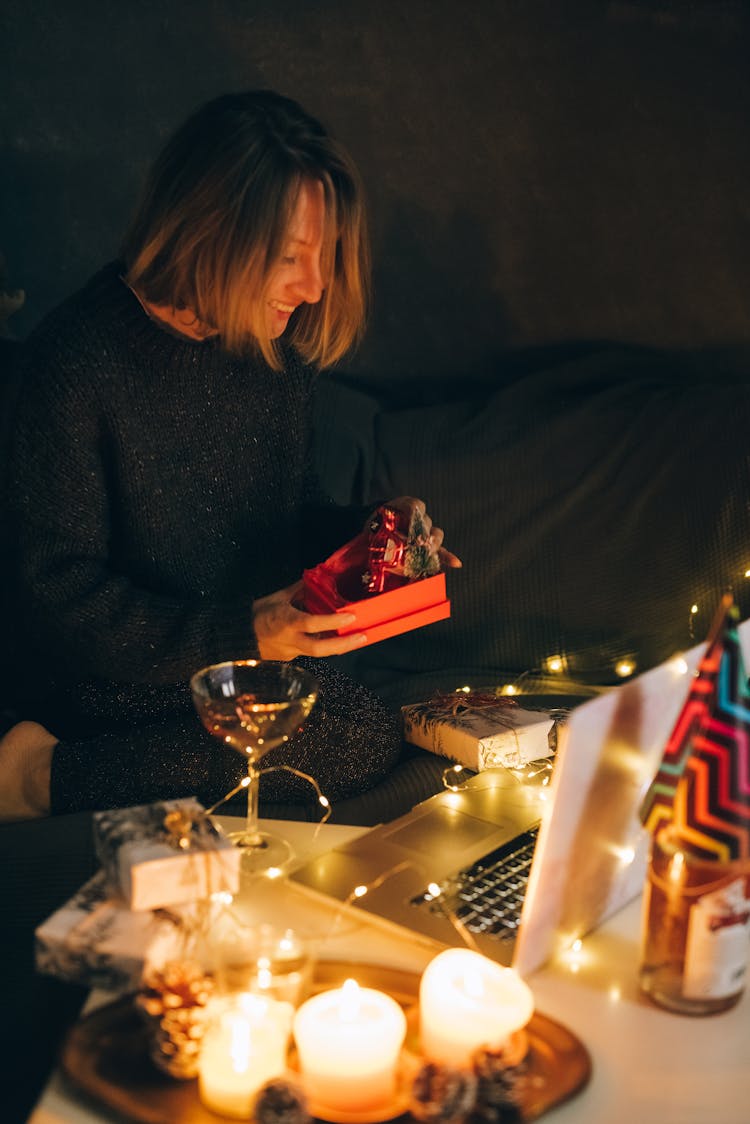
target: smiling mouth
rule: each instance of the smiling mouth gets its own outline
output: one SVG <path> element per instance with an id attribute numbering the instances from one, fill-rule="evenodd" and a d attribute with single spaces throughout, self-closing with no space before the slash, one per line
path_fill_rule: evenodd
<path id="1" fill-rule="evenodd" d="M 291 314 L 297 306 L 285 304 L 279 301 L 271 300 L 269 304 L 271 308 L 278 312 L 288 315 Z"/>

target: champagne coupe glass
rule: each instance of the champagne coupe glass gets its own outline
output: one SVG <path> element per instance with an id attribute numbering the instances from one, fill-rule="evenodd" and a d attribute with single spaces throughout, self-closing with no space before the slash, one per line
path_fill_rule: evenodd
<path id="1" fill-rule="evenodd" d="M 244 829 L 230 834 L 232 841 L 243 850 L 243 870 L 258 871 L 283 866 L 291 857 L 291 848 L 284 840 L 259 830 L 258 821 L 259 762 L 266 753 L 289 740 L 301 727 L 316 701 L 318 689 L 317 680 L 303 668 L 284 662 L 248 659 L 220 663 L 206 667 L 194 674 L 190 682 L 193 701 L 202 723 L 211 734 L 247 757 L 247 811 Z"/>

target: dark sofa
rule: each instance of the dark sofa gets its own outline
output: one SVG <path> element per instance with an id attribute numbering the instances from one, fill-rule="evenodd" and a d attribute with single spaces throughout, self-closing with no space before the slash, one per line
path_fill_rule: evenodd
<path id="1" fill-rule="evenodd" d="M 627 657 L 640 671 L 704 635 L 719 593 L 730 584 L 748 614 L 748 382 L 750 351 L 750 147 L 750 6 L 743 0 L 479 0 L 467 7 L 443 0 L 370 6 L 273 0 L 163 3 L 152 7 L 29 5 L 10 0 L 1 19 L 6 53 L 0 236 L 11 286 L 27 289 L 26 307 L 11 322 L 18 337 L 114 253 L 143 173 L 166 133 L 198 103 L 224 90 L 266 85 L 297 96 L 347 142 L 362 170 L 371 202 L 376 293 L 371 328 L 356 358 L 321 378 L 317 453 L 324 482 L 340 502 L 407 493 L 422 495 L 465 567 L 449 576 L 452 619 L 366 649 L 350 660 L 352 670 L 396 705 L 456 686 L 519 682 L 535 693 L 569 694 L 617 682 L 617 666 Z M 49 1061 L 54 1035 L 75 1006 L 42 981 L 29 982 L 32 927 L 80 882 L 91 861 L 85 817 L 5 827 L 0 833 L 4 853 L 29 856 L 7 865 L 2 901 L 18 920 L 3 931 L 3 950 L 18 966 L 10 999 L 25 1017 L 6 1021 L 6 1059 L 32 1058 L 30 1078 L 4 1110 L 6 1120 L 21 1119 Z M 437 763 L 418 753 L 378 791 L 335 815 L 352 823 L 386 818 L 439 784 Z M 51 1035 L 29 1048 L 44 1011 Z M 561 656 L 565 675 L 547 670 L 550 656 Z"/>

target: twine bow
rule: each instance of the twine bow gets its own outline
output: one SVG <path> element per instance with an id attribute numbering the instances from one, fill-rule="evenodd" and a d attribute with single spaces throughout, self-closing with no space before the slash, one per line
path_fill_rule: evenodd
<path id="1" fill-rule="evenodd" d="M 193 831 L 206 819 L 206 813 L 202 810 L 180 807 L 167 812 L 164 817 L 163 824 L 169 845 L 179 850 L 187 850 L 191 847 Z"/>
<path id="2" fill-rule="evenodd" d="M 447 714 L 456 717 L 468 712 L 485 709 L 502 710 L 511 710 L 519 705 L 514 698 L 479 691 L 465 692 L 437 693 L 431 697 L 425 708 L 438 714 Z"/>

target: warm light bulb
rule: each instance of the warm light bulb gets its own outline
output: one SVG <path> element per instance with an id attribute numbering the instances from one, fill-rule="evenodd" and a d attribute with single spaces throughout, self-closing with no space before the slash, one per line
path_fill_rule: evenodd
<path id="1" fill-rule="evenodd" d="M 282 876 L 283 872 L 280 867 L 271 867 L 267 868 L 265 872 L 266 877 L 271 880 L 274 880 Z"/>
<path id="2" fill-rule="evenodd" d="M 618 848 L 618 856 L 623 866 L 632 864 L 635 858 L 635 849 L 631 846 Z"/>
<path id="3" fill-rule="evenodd" d="M 668 875 L 671 882 L 675 883 L 679 883 L 683 873 L 685 862 L 685 856 L 683 852 L 677 851 L 673 856 L 669 864 Z"/>
<path id="4" fill-rule="evenodd" d="M 326 808 L 330 808 L 330 803 L 327 797 L 321 795 L 318 799 L 320 805 Z"/>
<path id="5" fill-rule="evenodd" d="M 586 958 L 583 952 L 582 940 L 579 938 L 575 938 L 561 948 L 559 955 L 560 959 L 570 972 L 577 973 L 584 962 Z"/>
<path id="6" fill-rule="evenodd" d="M 554 673 L 559 673 L 563 671 L 564 667 L 564 658 L 558 655 L 550 656 L 546 661 L 546 667 L 549 672 Z"/>
<path id="7" fill-rule="evenodd" d="M 690 613 L 693 615 L 697 614 L 699 610 L 698 605 L 694 603 L 691 607 Z"/>
<path id="8" fill-rule="evenodd" d="M 440 896 L 441 892 L 441 888 L 436 882 L 430 882 L 427 888 L 428 893 L 430 894 L 432 898 L 436 898 Z"/>
<path id="9" fill-rule="evenodd" d="M 621 659 L 615 666 L 615 673 L 621 678 L 626 678 L 632 675 L 635 670 L 636 666 L 635 662 L 630 659 Z"/>
<path id="10" fill-rule="evenodd" d="M 506 696 L 512 696 L 517 693 L 517 689 L 512 683 L 507 685 L 503 686 L 501 693 Z"/>
<path id="11" fill-rule="evenodd" d="M 460 764 L 455 764 L 444 769 L 442 775 L 442 782 L 445 789 L 452 793 L 458 792 L 463 784 L 463 780 L 458 780 L 464 772 L 473 775 Z"/>
<path id="12" fill-rule="evenodd" d="M 353 896 L 356 898 L 360 898 L 364 896 L 367 892 L 367 885 L 358 885 L 353 892 Z"/>

